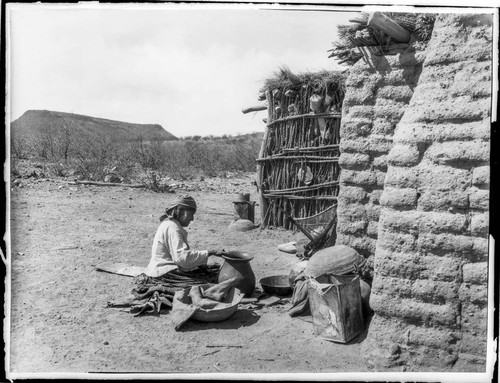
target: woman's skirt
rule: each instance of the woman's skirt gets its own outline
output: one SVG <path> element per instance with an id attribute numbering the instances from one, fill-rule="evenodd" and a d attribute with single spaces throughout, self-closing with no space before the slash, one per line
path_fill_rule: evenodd
<path id="1" fill-rule="evenodd" d="M 134 282 L 137 286 L 132 289 L 132 298 L 122 301 L 106 303 L 108 307 L 122 308 L 126 307 L 130 308 L 129 312 L 137 316 L 145 314 L 159 314 L 162 309 L 171 309 L 173 297 L 176 292 L 189 287 L 209 283 L 217 284 L 218 273 L 221 266 L 216 264 L 211 266 L 201 267 L 192 271 L 185 271 L 178 269 L 172 270 L 161 276 L 157 277 L 150 277 L 143 273 L 133 278 Z"/>

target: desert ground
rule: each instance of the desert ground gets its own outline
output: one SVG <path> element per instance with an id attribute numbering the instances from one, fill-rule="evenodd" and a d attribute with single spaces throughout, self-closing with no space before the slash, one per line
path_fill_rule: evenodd
<path id="1" fill-rule="evenodd" d="M 366 331 L 346 345 L 321 339 L 314 334 L 311 316 L 289 317 L 290 297 L 283 298 L 278 304 L 266 308 L 244 303 L 228 320 L 215 323 L 204 323 L 191 320 L 179 331 L 175 331 L 168 313 L 136 317 L 125 309 L 109 308 L 106 303 L 128 295 L 134 286 L 132 277 L 97 271 L 95 266 L 106 261 L 121 262 L 139 266 L 147 266 L 153 237 L 164 209 L 178 194 L 191 194 L 199 205 L 194 222 L 188 227 L 190 246 L 196 249 L 219 248 L 244 251 L 254 255 L 251 265 L 257 280 L 256 295 L 260 292 L 259 279 L 265 276 L 289 273 L 292 266 L 300 261 L 296 255 L 279 251 L 277 245 L 306 238 L 302 233 L 275 229 L 256 229 L 245 232 L 229 231 L 228 226 L 235 218 L 233 199 L 235 193 L 251 193 L 251 200 L 257 201 L 257 191 L 252 185 L 253 173 L 225 178 L 205 178 L 177 184 L 175 193 L 157 193 L 144 189 L 79 185 L 72 185 L 65 179 L 24 178 L 11 184 L 10 199 L 10 230 L 11 238 L 10 281 L 7 285 L 7 293 L 10 298 L 10 321 L 8 328 L 8 370 L 13 374 L 78 374 L 106 373 L 163 374 L 166 378 L 184 374 L 209 374 L 203 377 L 223 379 L 226 375 L 256 379 L 265 374 L 288 374 L 287 379 L 321 378 L 324 373 L 370 372 L 370 367 L 362 360 L 361 347 Z M 255 224 L 261 223 L 258 206 L 255 210 Z"/>

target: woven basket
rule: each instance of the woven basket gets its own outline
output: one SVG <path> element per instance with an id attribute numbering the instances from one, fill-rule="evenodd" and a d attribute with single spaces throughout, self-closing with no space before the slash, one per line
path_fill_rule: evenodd
<path id="1" fill-rule="evenodd" d="M 191 318 L 199 321 L 206 322 L 215 322 L 222 321 L 228 318 L 236 312 L 239 304 L 244 295 L 236 288 L 232 288 L 225 297 L 222 302 L 230 305 L 220 309 L 211 309 L 207 310 L 199 308 L 193 315 Z M 214 285 L 208 284 L 199 285 L 203 291 Z M 190 287 L 187 290 L 187 294 L 189 294 Z"/>

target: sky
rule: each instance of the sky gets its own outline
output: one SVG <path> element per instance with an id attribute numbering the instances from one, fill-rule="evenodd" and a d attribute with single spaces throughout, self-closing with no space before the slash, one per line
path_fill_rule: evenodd
<path id="1" fill-rule="evenodd" d="M 264 131 L 266 111 L 243 114 L 241 109 L 260 104 L 258 97 L 264 80 L 286 65 L 294 73 L 348 69 L 327 56 L 337 37 L 337 25 L 349 23 L 349 19 L 370 8 L 362 4 L 337 6 L 321 5 L 313 7 L 296 4 L 287 5 L 267 4 L 180 4 L 171 3 L 145 4 L 138 3 L 104 4 L 85 2 L 79 4 L 49 3 L 35 4 L 7 3 L 7 116 L 12 122 L 28 110 L 37 109 L 73 113 L 134 123 L 158 124 L 177 137 L 197 135 L 234 135 Z"/>
<path id="2" fill-rule="evenodd" d="M 323 70 L 346 70 L 327 54 L 336 38 L 338 24 L 348 24 L 348 19 L 359 12 L 359 8 L 284 6 L 242 5 L 182 5 L 168 4 L 146 5 L 122 4 L 118 5 L 8 4 L 8 103 L 11 122 L 32 109 L 66 112 L 136 123 L 158 124 L 177 137 L 196 135 L 234 135 L 263 131 L 265 111 L 242 114 L 243 108 L 260 104 L 258 96 L 264 80 L 284 66 L 296 73 Z"/>

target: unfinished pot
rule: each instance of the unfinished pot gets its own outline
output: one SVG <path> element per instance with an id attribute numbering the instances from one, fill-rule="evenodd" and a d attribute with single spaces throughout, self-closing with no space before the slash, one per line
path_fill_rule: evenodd
<path id="1" fill-rule="evenodd" d="M 233 286 L 237 288 L 247 297 L 251 296 L 255 288 L 256 279 L 253 271 L 251 267 L 250 262 L 254 257 L 245 252 L 231 251 L 221 256 L 224 260 L 220 269 L 218 276 L 218 284 L 232 278 L 237 278 Z"/>

